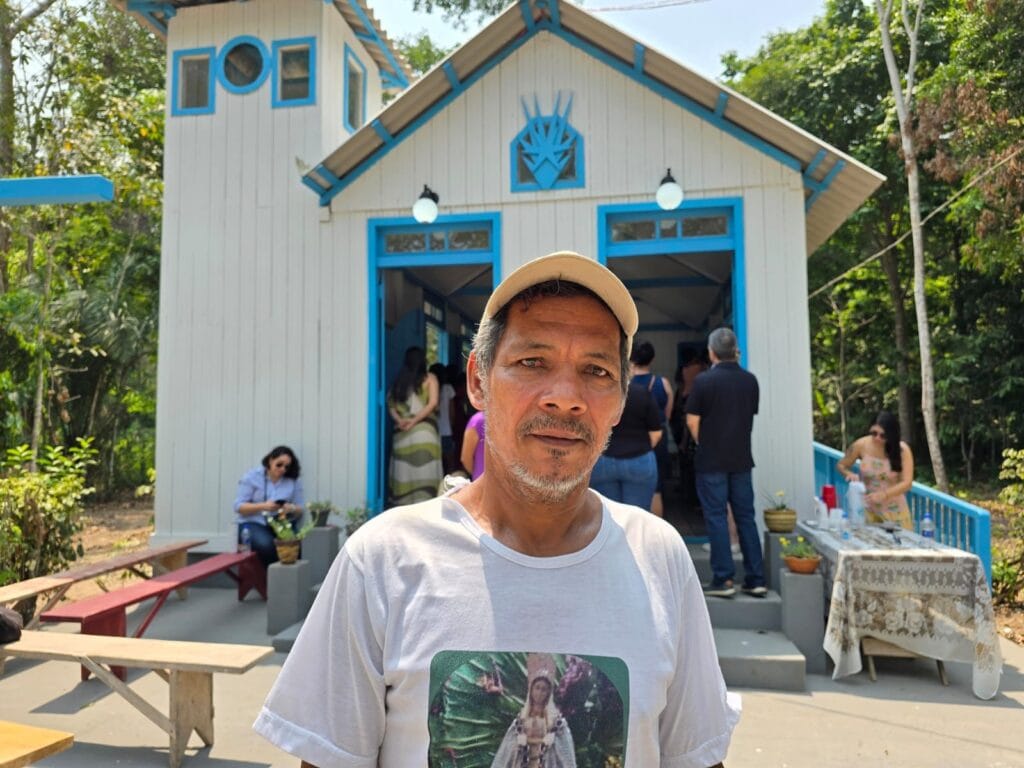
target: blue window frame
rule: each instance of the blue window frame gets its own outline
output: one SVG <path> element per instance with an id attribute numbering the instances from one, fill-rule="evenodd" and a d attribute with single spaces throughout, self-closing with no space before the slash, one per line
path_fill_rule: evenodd
<path id="1" fill-rule="evenodd" d="M 367 224 L 369 317 L 368 322 L 368 392 L 366 472 L 367 499 L 372 513 L 380 512 L 384 502 L 385 434 L 385 362 L 383 352 L 385 340 L 383 270 L 394 268 L 453 265 L 490 264 L 493 290 L 501 279 L 500 247 L 501 240 L 500 215 L 496 212 L 440 216 L 433 224 L 421 225 L 408 218 L 370 219 Z"/>
<path id="2" fill-rule="evenodd" d="M 171 72 L 171 116 L 179 116 L 212 114 L 215 110 L 215 76 L 213 71 L 216 61 L 216 50 L 212 47 L 177 50 L 173 53 Z"/>
<path id="3" fill-rule="evenodd" d="M 231 93 L 244 94 L 258 89 L 266 79 L 272 67 L 269 52 L 263 42 L 257 38 L 249 35 L 241 35 L 230 40 L 221 48 L 217 61 L 217 78 L 223 88 Z"/>
<path id="4" fill-rule="evenodd" d="M 349 133 L 354 133 L 365 123 L 366 117 L 367 71 L 365 66 L 349 45 L 345 43 L 344 50 L 343 106 L 343 125 Z"/>
<path id="5" fill-rule="evenodd" d="M 701 200 L 684 200 L 678 209 L 666 212 L 653 203 L 606 205 L 598 207 L 598 260 L 606 266 L 610 258 L 669 255 L 679 253 L 731 253 L 731 294 L 724 297 L 725 305 L 732 315 L 732 324 L 740 349 L 744 351 L 743 365 L 749 367 L 751 357 L 746 343 L 747 326 L 742 198 L 718 198 Z"/>
<path id="6" fill-rule="evenodd" d="M 316 40 L 313 36 L 273 41 L 274 74 L 272 96 L 272 108 L 282 108 L 312 105 L 316 103 Z"/>

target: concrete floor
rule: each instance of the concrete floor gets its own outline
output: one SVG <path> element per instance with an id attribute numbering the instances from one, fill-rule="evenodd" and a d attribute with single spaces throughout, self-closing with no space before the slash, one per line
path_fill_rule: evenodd
<path id="1" fill-rule="evenodd" d="M 939 684 L 932 662 L 878 659 L 878 682 L 872 684 L 865 673 L 836 682 L 823 675 L 809 675 L 806 693 L 741 690 L 744 712 L 726 763 L 728 767 L 851 768 L 887 767 L 900 768 L 1021 768 L 1024 764 L 1024 649 L 1003 640 L 1004 668 L 1000 692 L 992 701 L 982 702 L 971 695 L 969 666 L 947 663 L 951 684 L 945 688 Z M 37 763 L 41 766 L 91 768 L 110 766 L 167 768 L 167 737 L 128 703 L 95 679 L 81 683 L 75 664 L 10 660 L 0 681 L 0 719 L 73 732 L 76 742 L 70 750 Z M 183 768 L 241 768 L 297 766 L 298 762 L 253 734 L 250 727 L 285 657 L 279 653 L 244 675 L 215 675 L 214 689 L 216 742 L 208 749 L 193 735 Z M 171 598 L 147 633 L 147 637 L 269 644 L 264 603 L 254 598 L 238 604 L 231 589 L 194 589 L 187 603 Z M 131 687 L 161 708 L 166 707 L 166 684 L 153 673 L 129 673 Z M 70 626 L 53 625 L 54 631 L 73 631 Z"/>

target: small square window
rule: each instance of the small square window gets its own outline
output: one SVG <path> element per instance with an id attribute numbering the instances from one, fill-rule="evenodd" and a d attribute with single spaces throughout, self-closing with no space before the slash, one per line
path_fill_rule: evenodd
<path id="1" fill-rule="evenodd" d="M 350 47 L 346 45 L 344 51 L 344 72 L 343 115 L 344 125 L 348 132 L 353 133 L 363 125 L 366 119 L 366 87 L 367 81 L 366 68 Z"/>
<path id="2" fill-rule="evenodd" d="M 211 114 L 214 110 L 214 75 L 213 71 L 214 48 L 178 51 L 174 53 L 172 67 L 172 98 L 171 111 L 172 115 Z"/>
<path id="3" fill-rule="evenodd" d="M 274 55 L 276 67 L 273 100 L 273 107 L 288 107 L 315 104 L 315 42 L 312 37 L 294 40 L 274 41 Z"/>

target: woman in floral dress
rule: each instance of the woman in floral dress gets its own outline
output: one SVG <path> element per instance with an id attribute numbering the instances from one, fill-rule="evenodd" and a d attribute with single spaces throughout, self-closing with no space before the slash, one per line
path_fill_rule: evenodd
<path id="1" fill-rule="evenodd" d="M 899 421 L 892 413 L 883 410 L 877 414 L 866 436 L 860 438 L 850 445 L 842 459 L 837 464 L 838 471 L 849 481 L 860 479 L 865 483 L 865 513 L 867 523 L 895 522 L 905 529 L 912 530 L 913 524 L 905 493 L 911 489 L 913 481 L 913 455 L 909 446 L 900 439 Z M 860 478 L 853 470 L 853 465 L 860 460 Z"/>

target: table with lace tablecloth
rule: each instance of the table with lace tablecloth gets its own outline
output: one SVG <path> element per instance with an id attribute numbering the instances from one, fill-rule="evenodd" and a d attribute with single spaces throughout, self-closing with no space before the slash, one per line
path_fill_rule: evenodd
<path id="1" fill-rule="evenodd" d="M 799 532 L 809 539 L 823 555 L 822 565 L 826 583 L 830 583 L 830 606 L 823 647 L 835 664 L 834 679 L 859 672 L 862 668 L 860 644 L 863 637 L 873 637 L 928 658 L 973 664 L 972 690 L 977 697 L 987 700 L 997 694 L 1001 668 L 1001 659 L 990 591 L 981 560 L 971 553 L 943 545 L 903 529 L 894 533 L 877 526 L 854 527 L 849 539 L 802 521 Z"/>

